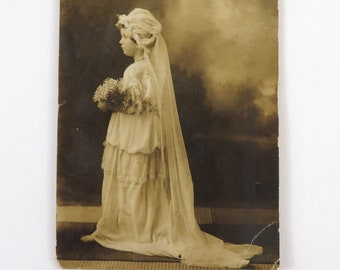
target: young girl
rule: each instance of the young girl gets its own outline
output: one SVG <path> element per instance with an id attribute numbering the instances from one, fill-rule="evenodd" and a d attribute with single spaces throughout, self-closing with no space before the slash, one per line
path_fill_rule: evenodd
<path id="1" fill-rule="evenodd" d="M 142 9 L 134 9 L 129 15 L 120 15 L 117 25 L 121 33 L 120 44 L 125 55 L 133 57 L 135 62 L 125 70 L 116 99 L 110 102 L 98 101 L 98 106 L 102 111 L 113 110 L 107 133 L 102 163 L 104 174 L 102 190 L 102 215 L 97 224 L 96 231 L 90 235 L 82 237 L 83 241 L 95 241 L 107 248 L 134 252 L 142 254 L 175 257 L 188 265 L 239 268 L 249 264 L 248 259 L 262 252 L 262 248 L 254 245 L 235 245 L 227 243 L 201 231 L 194 216 L 194 203 L 192 181 L 177 111 L 166 44 L 161 34 L 162 26 L 149 11 Z"/>

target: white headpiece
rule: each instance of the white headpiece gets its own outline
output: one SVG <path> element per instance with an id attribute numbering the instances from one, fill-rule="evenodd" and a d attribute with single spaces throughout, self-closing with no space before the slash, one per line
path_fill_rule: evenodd
<path id="1" fill-rule="evenodd" d="M 116 25 L 120 29 L 122 28 L 127 30 L 132 38 L 135 40 L 139 48 L 143 48 L 145 51 L 149 52 L 148 47 L 154 45 L 156 39 L 158 34 L 162 32 L 162 26 L 152 14 L 148 11 L 144 9 L 136 8 L 131 12 L 127 15 L 123 14 L 118 16 L 118 21 Z"/>

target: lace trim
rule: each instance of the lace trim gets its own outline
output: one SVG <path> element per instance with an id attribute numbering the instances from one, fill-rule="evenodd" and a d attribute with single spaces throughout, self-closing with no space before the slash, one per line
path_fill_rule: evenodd
<path id="1" fill-rule="evenodd" d="M 112 177 L 116 178 L 120 183 L 128 185 L 129 184 L 135 184 L 137 185 L 142 184 L 148 181 L 163 181 L 160 160 L 161 156 L 161 152 L 158 150 L 150 154 L 130 154 L 123 150 L 120 150 L 116 147 L 111 145 L 106 142 L 103 156 L 102 164 L 102 168 L 106 174 L 112 175 Z"/>
<path id="2" fill-rule="evenodd" d="M 132 177 L 125 174 L 120 174 L 116 176 L 118 180 L 119 181 L 123 183 L 130 184 L 142 184 L 148 181 L 161 181 L 161 178 L 159 177 L 148 177 L 150 178 L 144 177 Z"/>

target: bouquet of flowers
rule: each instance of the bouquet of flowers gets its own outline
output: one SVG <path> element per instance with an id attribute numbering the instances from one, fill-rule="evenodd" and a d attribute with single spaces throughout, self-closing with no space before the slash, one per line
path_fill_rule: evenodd
<path id="1" fill-rule="evenodd" d="M 122 81 L 123 80 L 119 79 L 118 80 L 110 78 L 106 78 L 103 83 L 99 86 L 97 88 L 94 94 L 93 99 L 94 102 L 105 102 L 108 107 L 113 110 L 117 110 L 121 105 L 123 101 L 124 98 L 120 92 L 120 90 L 122 86 Z"/>

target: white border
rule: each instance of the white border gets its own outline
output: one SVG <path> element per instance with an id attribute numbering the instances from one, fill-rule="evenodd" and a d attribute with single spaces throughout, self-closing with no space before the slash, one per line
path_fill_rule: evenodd
<path id="1" fill-rule="evenodd" d="M 309 0 L 280 1 L 280 109 L 281 229 L 281 269 L 299 270 L 304 269 L 335 269 L 339 266 L 340 224 L 340 205 L 339 194 L 340 172 L 338 168 L 340 151 L 339 147 L 340 129 L 339 121 L 340 113 L 340 79 L 339 35 L 340 15 L 340 2 L 336 0 L 323 1 Z M 1 239 L 0 244 L 2 269 L 58 269 L 54 262 L 54 210 L 55 200 L 54 196 L 56 123 L 58 32 L 59 1 L 33 0 L 29 1 L 20 0 L 16 1 L 2 1 L 0 9 L 0 29 L 1 39 L 0 48 L 1 94 L 2 100 L 0 108 L 1 131 L 0 154 L 0 178 L 3 185 L 0 191 L 1 204 Z"/>

